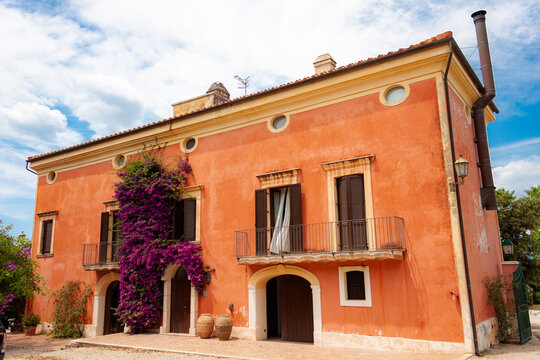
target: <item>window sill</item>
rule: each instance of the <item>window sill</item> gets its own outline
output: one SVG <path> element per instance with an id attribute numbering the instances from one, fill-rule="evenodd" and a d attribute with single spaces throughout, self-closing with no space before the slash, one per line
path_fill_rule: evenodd
<path id="1" fill-rule="evenodd" d="M 46 258 L 53 257 L 53 254 L 51 253 L 49 254 L 37 254 L 36 257 L 39 258 Z"/>

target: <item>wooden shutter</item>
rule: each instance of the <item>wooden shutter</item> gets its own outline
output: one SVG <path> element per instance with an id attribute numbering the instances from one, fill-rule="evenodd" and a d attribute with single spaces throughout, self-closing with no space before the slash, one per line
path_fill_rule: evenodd
<path id="1" fill-rule="evenodd" d="M 302 252 L 304 247 L 303 246 L 303 238 L 302 217 L 301 184 L 294 184 L 289 186 L 290 206 L 290 229 L 289 233 L 291 238 L 291 252 Z"/>
<path id="2" fill-rule="evenodd" d="M 360 250 L 367 249 L 366 223 L 365 216 L 365 204 L 364 181 L 363 174 L 355 174 L 338 178 L 336 182 L 338 199 L 337 203 L 338 211 L 338 215 L 341 245 L 341 250 Z"/>
<path id="3" fill-rule="evenodd" d="M 355 175 L 348 176 L 349 184 L 349 198 L 350 204 L 349 208 L 350 212 L 350 219 L 365 219 L 365 202 L 364 185 L 364 181 L 363 174 L 357 174 Z"/>
<path id="4" fill-rule="evenodd" d="M 267 189 L 256 189 L 255 192 L 255 225 L 256 229 L 255 234 L 255 247 L 256 253 L 261 255 L 266 254 L 267 248 L 267 230 L 266 232 L 267 224 Z M 249 247 L 251 248 L 251 240 L 250 241 Z"/>
<path id="5" fill-rule="evenodd" d="M 172 239 L 177 240 L 184 236 L 184 201 L 175 201 L 173 207 L 172 225 L 173 229 L 172 234 Z"/>
<path id="6" fill-rule="evenodd" d="M 121 225 L 119 221 L 118 211 L 114 211 L 112 216 L 113 222 L 112 242 L 111 249 L 111 258 L 113 261 L 117 261 L 117 251 L 119 246 L 120 236 Z M 117 321 L 115 326 L 119 326 Z"/>
<path id="7" fill-rule="evenodd" d="M 255 192 L 255 227 L 259 229 L 260 228 L 267 228 L 267 193 L 266 189 L 257 189 Z"/>
<path id="8" fill-rule="evenodd" d="M 196 233 L 196 199 L 191 198 L 187 198 L 182 200 L 184 204 L 183 209 L 184 207 L 184 217 L 183 222 L 184 228 L 183 241 L 195 241 Z"/>
<path id="9" fill-rule="evenodd" d="M 100 238 L 100 242 L 98 251 L 99 255 L 99 263 L 104 265 L 107 261 L 108 244 L 109 224 L 109 212 L 101 212 L 101 223 Z"/>
<path id="10" fill-rule="evenodd" d="M 350 271 L 346 273 L 347 291 L 347 300 L 366 300 L 365 291 L 365 280 L 363 271 Z"/>
<path id="11" fill-rule="evenodd" d="M 42 254 L 50 254 L 51 243 L 52 237 L 52 224 L 53 220 L 44 220 L 42 224 Z"/>
<path id="12" fill-rule="evenodd" d="M 302 212 L 301 189 L 301 184 L 294 184 L 289 186 L 290 204 L 290 225 L 298 225 L 302 224 Z"/>
<path id="13" fill-rule="evenodd" d="M 347 177 L 344 177 L 336 179 L 337 193 L 338 221 L 344 221 L 349 220 L 348 198 L 348 194 Z"/>
<path id="14" fill-rule="evenodd" d="M 112 216 L 113 221 L 112 228 L 113 228 L 112 239 L 113 243 L 119 242 L 120 230 L 121 227 L 119 221 L 118 211 L 114 211 L 116 212 L 113 212 L 113 218 Z"/>
<path id="15" fill-rule="evenodd" d="M 101 222 L 100 239 L 100 243 L 104 243 L 108 242 L 108 238 L 109 218 L 109 213 L 107 212 L 102 212 L 101 215 Z"/>

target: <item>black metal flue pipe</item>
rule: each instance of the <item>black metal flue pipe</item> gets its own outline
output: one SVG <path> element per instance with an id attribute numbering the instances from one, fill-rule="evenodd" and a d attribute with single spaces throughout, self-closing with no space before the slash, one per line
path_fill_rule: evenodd
<path id="1" fill-rule="evenodd" d="M 479 160 L 478 166 L 480 167 L 482 180 L 481 196 L 483 207 L 487 210 L 497 210 L 494 184 L 490 160 L 485 120 L 484 115 L 484 110 L 490 103 L 496 94 L 491 61 L 485 21 L 486 10 L 475 11 L 471 16 L 474 20 L 475 25 L 482 76 L 484 87 L 484 92 L 480 98 L 476 100 L 472 109 L 473 113 L 476 138 L 476 143 Z"/>

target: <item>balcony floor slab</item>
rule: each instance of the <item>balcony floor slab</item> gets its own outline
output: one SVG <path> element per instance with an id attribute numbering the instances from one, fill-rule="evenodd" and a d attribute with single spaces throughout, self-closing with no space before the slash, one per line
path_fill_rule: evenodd
<path id="1" fill-rule="evenodd" d="M 320 263 L 329 262 L 360 261 L 373 260 L 403 260 L 404 256 L 404 250 L 400 249 L 401 250 L 386 250 L 372 251 L 357 251 L 333 253 L 313 254 L 298 254 L 276 255 L 249 257 L 244 257 L 238 258 L 238 265 L 263 265 L 286 264 L 311 263 L 322 262 Z"/>

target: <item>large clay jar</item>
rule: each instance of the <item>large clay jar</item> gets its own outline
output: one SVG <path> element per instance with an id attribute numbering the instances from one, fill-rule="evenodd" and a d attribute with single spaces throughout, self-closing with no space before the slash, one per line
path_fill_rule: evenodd
<path id="1" fill-rule="evenodd" d="M 224 341 L 224 340 L 228 340 L 232 331 L 232 322 L 231 318 L 227 315 L 222 315 L 217 318 L 215 326 L 216 332 L 217 335 L 219 340 Z"/>
<path id="2" fill-rule="evenodd" d="M 205 313 L 200 315 L 197 321 L 196 328 L 197 333 L 200 337 L 201 338 L 210 338 L 213 332 L 214 326 L 214 320 L 211 314 L 209 314 Z"/>

